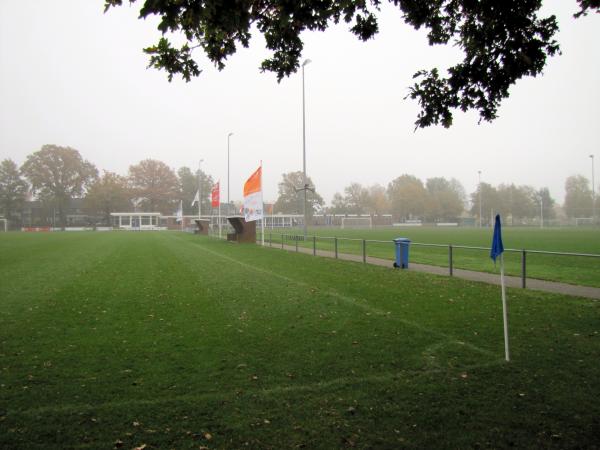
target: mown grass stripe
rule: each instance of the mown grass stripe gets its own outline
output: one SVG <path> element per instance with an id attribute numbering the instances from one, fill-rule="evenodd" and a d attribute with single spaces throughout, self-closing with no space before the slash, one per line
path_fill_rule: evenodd
<path id="1" fill-rule="evenodd" d="M 333 289 L 330 289 L 324 292 L 328 295 L 344 301 L 347 305 L 351 305 L 381 316 L 391 316 L 393 320 L 419 330 L 445 339 L 449 342 L 460 344 L 486 355 L 495 356 L 493 352 L 481 348 L 430 328 L 422 326 L 415 322 L 410 321 L 394 316 L 383 310 L 374 307 L 353 297 L 341 294 Z M 251 265 L 241 261 L 211 250 L 197 242 L 196 246 L 213 256 L 224 259 L 231 263 L 239 265 L 249 271 L 256 272 L 275 277 L 290 283 L 306 288 L 311 286 L 307 283 L 303 282 L 288 276 L 282 275 L 271 270 Z"/>

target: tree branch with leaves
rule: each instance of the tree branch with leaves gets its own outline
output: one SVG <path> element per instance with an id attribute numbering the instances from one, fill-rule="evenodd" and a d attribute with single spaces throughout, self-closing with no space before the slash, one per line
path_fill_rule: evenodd
<path id="1" fill-rule="evenodd" d="M 509 96 L 509 88 L 524 76 L 539 76 L 546 65 L 546 59 L 561 51 L 555 37 L 559 27 L 555 16 L 539 17 L 542 0 L 387 0 L 403 13 L 404 22 L 415 29 L 426 28 L 429 45 L 453 45 L 462 50 L 464 57 L 462 62 L 446 69 L 447 75 L 443 75 L 439 68 L 421 69 L 416 72 L 407 97 L 417 101 L 421 108 L 414 125 L 419 128 L 440 124 L 445 127 L 451 126 L 455 110 L 475 110 L 483 121 L 494 121 L 501 101 Z M 259 65 L 262 72 L 274 72 L 279 81 L 299 70 L 304 45 L 301 36 L 304 31 L 326 31 L 331 25 L 343 22 L 349 25 L 350 32 L 363 42 L 372 38 L 379 32 L 378 17 L 382 0 L 308 0 L 300 1 L 278 0 L 185 0 L 146 0 L 140 10 L 139 19 L 156 16 L 160 19 L 158 30 L 163 34 L 158 43 L 143 50 L 150 56 L 149 67 L 166 70 L 170 82 L 175 74 L 188 81 L 202 73 L 192 53 L 195 48 L 201 48 L 209 60 L 220 70 L 224 69 L 226 60 L 236 52 L 239 46 L 248 48 L 254 28 L 264 36 L 267 48 L 273 53 Z M 580 8 L 573 16 L 580 17 L 590 12 L 600 12 L 600 0 L 577 0 Z M 186 42 L 177 49 L 168 37 L 182 34 Z M 105 11 L 123 4 L 125 0 L 105 0 Z M 127 0 L 131 5 L 138 0 Z"/>

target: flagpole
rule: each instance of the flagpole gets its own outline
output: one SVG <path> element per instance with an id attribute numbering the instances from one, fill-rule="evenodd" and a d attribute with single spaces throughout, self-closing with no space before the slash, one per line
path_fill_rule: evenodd
<path id="1" fill-rule="evenodd" d="M 203 159 L 199 159 L 198 179 L 198 219 L 201 220 L 201 201 L 202 197 L 201 190 L 201 164 L 203 161 Z"/>
<path id="2" fill-rule="evenodd" d="M 219 238 L 220 240 L 222 236 L 221 233 L 222 226 L 221 225 L 221 210 L 220 191 L 220 179 L 217 184 L 218 188 L 218 193 L 217 191 L 218 197 L 218 220 L 219 234 Z"/>
<path id="3" fill-rule="evenodd" d="M 506 293 L 504 273 L 504 267 L 503 252 L 500 256 L 500 263 L 501 285 L 503 312 L 504 333 L 505 349 L 505 359 L 507 362 L 510 361 L 509 343 L 508 324 L 508 307 L 506 297 Z"/>

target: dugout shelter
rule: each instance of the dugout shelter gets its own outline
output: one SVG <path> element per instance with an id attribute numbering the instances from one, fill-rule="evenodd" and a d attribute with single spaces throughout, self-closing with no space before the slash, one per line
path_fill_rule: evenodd
<path id="1" fill-rule="evenodd" d="M 227 240 L 232 242 L 245 243 L 256 243 L 256 221 L 246 222 L 243 216 L 232 216 L 227 218 L 235 232 L 227 234 Z"/>
<path id="2" fill-rule="evenodd" d="M 196 219 L 194 221 L 196 224 L 196 229 L 194 230 L 194 234 L 207 235 L 208 235 L 209 232 L 210 220 Z"/>

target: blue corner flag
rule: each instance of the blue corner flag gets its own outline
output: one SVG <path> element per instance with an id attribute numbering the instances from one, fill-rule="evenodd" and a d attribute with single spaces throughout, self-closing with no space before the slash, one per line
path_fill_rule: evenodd
<path id="1" fill-rule="evenodd" d="M 492 244 L 490 256 L 496 263 L 496 259 L 504 250 L 501 232 L 501 228 L 500 215 L 496 215 L 493 236 Z"/>
<path id="2" fill-rule="evenodd" d="M 504 275 L 504 264 L 502 254 L 504 250 L 501 233 L 501 227 L 500 214 L 496 215 L 490 256 L 496 264 L 496 260 L 500 255 L 500 270 L 501 286 L 503 309 L 504 335 L 505 347 L 505 360 L 510 362 L 508 319 L 508 306 L 506 298 L 506 293 Z"/>

